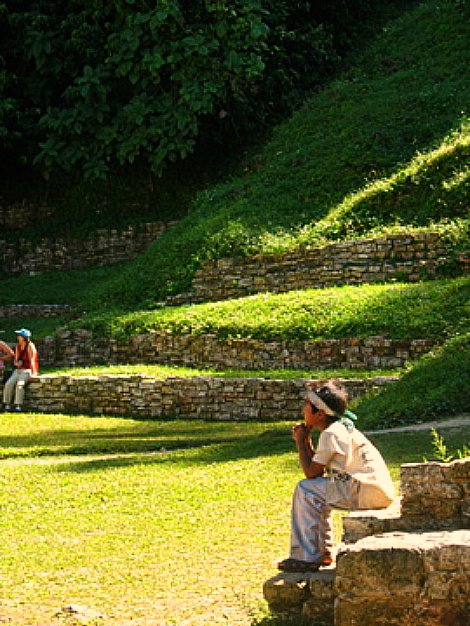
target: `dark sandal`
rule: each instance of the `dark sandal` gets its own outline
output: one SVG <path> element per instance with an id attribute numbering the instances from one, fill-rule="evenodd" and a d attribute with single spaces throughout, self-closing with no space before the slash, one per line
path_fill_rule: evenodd
<path id="1" fill-rule="evenodd" d="M 278 563 L 278 569 L 285 572 L 316 572 L 323 563 L 309 562 L 295 559 L 291 558 L 288 558 Z"/>

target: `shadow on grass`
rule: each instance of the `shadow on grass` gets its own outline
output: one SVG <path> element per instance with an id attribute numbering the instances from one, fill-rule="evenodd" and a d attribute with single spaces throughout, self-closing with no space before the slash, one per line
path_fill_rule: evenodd
<path id="1" fill-rule="evenodd" d="M 148 450 L 138 450 L 130 456 L 128 451 L 114 452 L 115 458 L 92 459 L 77 462 L 71 461 L 57 466 L 57 471 L 68 472 L 83 472 L 146 464 L 173 464 L 178 467 L 207 465 L 235 461 L 253 459 L 264 456 L 278 456 L 295 451 L 289 433 L 267 431 L 258 435 L 249 436 L 242 439 L 230 437 L 221 439 L 211 439 L 204 441 L 183 443 L 169 439 L 159 441 L 157 446 Z M 293 453 L 291 462 L 296 462 L 296 458 Z"/>
<path id="2" fill-rule="evenodd" d="M 234 424 L 207 422 L 187 423 L 176 420 L 154 423 L 134 424 L 135 428 L 124 426 L 125 430 L 118 432 L 103 428 L 93 431 L 82 429 L 67 432 L 59 429 L 25 435 L 2 436 L 3 459 L 32 459 L 40 457 L 53 457 L 51 464 L 67 455 L 107 455 L 107 459 L 93 459 L 67 462 L 67 467 L 74 466 L 79 471 L 83 471 L 89 465 L 93 466 L 118 465 L 149 462 L 172 462 L 176 464 L 199 464 L 225 462 L 245 458 L 283 454 L 294 448 L 290 435 L 290 423 L 259 422 L 255 424 L 240 422 Z M 66 460 L 60 459 L 60 464 L 65 464 Z"/>

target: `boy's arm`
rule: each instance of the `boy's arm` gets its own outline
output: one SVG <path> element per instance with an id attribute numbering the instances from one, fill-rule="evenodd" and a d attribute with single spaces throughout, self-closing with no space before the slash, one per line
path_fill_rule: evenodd
<path id="1" fill-rule="evenodd" d="M 308 478 L 315 478 L 323 475 L 325 466 L 313 461 L 313 457 L 315 453 L 312 441 L 310 437 L 309 430 L 305 425 L 301 424 L 294 427 L 293 432 L 293 437 L 296 443 L 301 467 L 307 479 Z"/>

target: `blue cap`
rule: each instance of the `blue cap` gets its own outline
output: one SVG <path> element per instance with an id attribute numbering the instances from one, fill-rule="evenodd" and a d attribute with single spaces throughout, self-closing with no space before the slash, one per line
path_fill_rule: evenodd
<path id="1" fill-rule="evenodd" d="M 18 335 L 22 336 L 28 339 L 31 337 L 31 332 L 27 329 L 24 328 L 16 331 L 15 330 L 15 334 Z"/>

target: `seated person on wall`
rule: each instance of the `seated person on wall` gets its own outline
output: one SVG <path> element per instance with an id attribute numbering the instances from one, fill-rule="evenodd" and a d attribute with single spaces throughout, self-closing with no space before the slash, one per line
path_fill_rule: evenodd
<path id="1" fill-rule="evenodd" d="M 21 411 L 24 400 L 25 390 L 25 386 L 30 380 L 38 375 L 39 363 L 38 353 L 34 344 L 31 340 L 31 332 L 24 328 L 14 332 L 17 334 L 17 342 L 14 354 L 14 363 L 15 369 L 12 375 L 5 384 L 4 388 L 3 397 L 4 407 L 5 411 Z M 14 409 L 11 408 L 14 400 Z"/>
<path id="2" fill-rule="evenodd" d="M 332 380 L 322 383 L 309 383 L 303 410 L 304 422 L 294 425 L 292 432 L 299 456 L 300 465 L 306 477 L 298 483 L 293 498 L 290 557 L 277 564 L 280 571 L 293 572 L 317 571 L 320 567 L 332 564 L 332 533 L 330 515 L 332 508 L 347 510 L 385 508 L 391 504 L 394 498 L 394 487 L 385 463 L 379 452 L 365 436 L 355 428 L 354 423 L 357 417 L 347 409 L 348 397 L 346 389 L 339 381 Z M 315 451 L 310 435 L 313 427 L 320 431 L 317 449 Z"/>
<path id="3" fill-rule="evenodd" d="M 0 381 L 2 380 L 3 376 L 2 372 L 4 371 L 5 363 L 10 360 L 14 358 L 14 352 L 6 342 L 0 340 Z"/>

